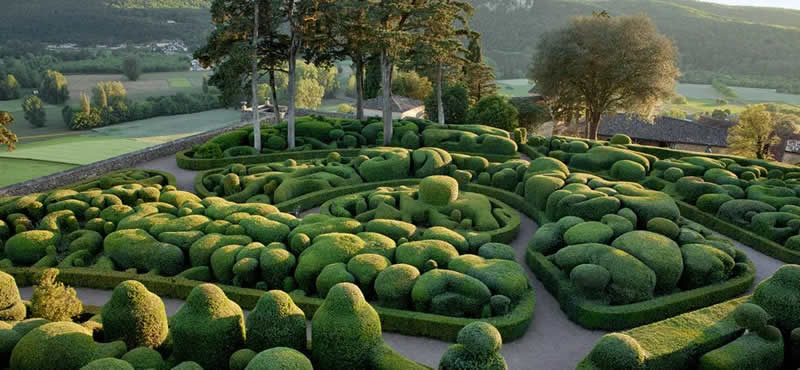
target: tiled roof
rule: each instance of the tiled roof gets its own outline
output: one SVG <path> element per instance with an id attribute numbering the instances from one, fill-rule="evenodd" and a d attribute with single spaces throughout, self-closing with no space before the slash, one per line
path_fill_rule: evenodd
<path id="1" fill-rule="evenodd" d="M 401 113 L 417 108 L 423 105 L 424 102 L 405 97 L 392 95 L 392 112 Z M 364 108 L 366 109 L 383 111 L 383 96 L 378 96 L 378 97 L 364 101 Z"/>
<path id="2" fill-rule="evenodd" d="M 623 114 L 618 114 L 604 119 L 599 129 L 599 135 L 608 137 L 618 134 L 625 134 L 634 139 L 684 144 L 707 145 L 718 147 L 727 147 L 727 128 L 709 126 L 695 122 L 667 117 L 657 117 L 654 123 L 650 123 L 632 116 Z"/>

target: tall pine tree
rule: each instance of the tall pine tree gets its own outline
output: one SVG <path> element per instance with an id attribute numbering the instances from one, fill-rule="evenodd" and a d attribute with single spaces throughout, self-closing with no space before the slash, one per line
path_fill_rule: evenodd
<path id="1" fill-rule="evenodd" d="M 474 104 L 482 98 L 482 97 L 495 94 L 499 89 L 495 82 L 495 75 L 492 67 L 485 63 L 484 64 L 481 43 L 481 37 L 480 33 L 474 32 L 469 33 L 469 41 L 466 56 L 466 62 L 463 69 L 464 75 L 464 85 L 468 88 L 469 92 L 470 102 Z"/>

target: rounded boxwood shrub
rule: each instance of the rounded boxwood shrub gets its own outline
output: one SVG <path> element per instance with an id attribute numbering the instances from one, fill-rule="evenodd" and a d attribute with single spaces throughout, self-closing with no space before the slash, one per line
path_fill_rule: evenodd
<path id="1" fill-rule="evenodd" d="M 54 322 L 42 325 L 31 330 L 21 338 L 11 353 L 10 362 L 10 369 L 51 369 L 56 363 L 60 369 L 78 369 L 92 361 L 98 346 L 94 341 L 90 330 L 78 324 L 64 321 L 65 322 Z"/>
<path id="2" fill-rule="evenodd" d="M 228 299 L 220 288 L 212 284 L 202 284 L 193 288 L 183 305 L 172 318 L 170 325 L 173 348 L 173 355 L 177 361 L 191 360 L 196 362 L 205 368 L 227 368 L 230 356 L 238 349 L 245 346 L 245 334 L 244 319 L 242 311 L 238 304 Z"/>
<path id="3" fill-rule="evenodd" d="M 610 144 L 621 145 L 627 145 L 632 144 L 632 140 L 628 135 L 622 134 L 615 134 L 609 141 Z"/>
<path id="4" fill-rule="evenodd" d="M 126 353 L 121 359 L 131 364 L 136 369 L 165 369 L 165 363 L 160 353 L 151 348 L 145 347 L 138 347 Z"/>
<path id="5" fill-rule="evenodd" d="M 355 277 L 347 270 L 347 265 L 344 263 L 336 263 L 330 264 L 324 267 L 316 279 L 316 289 L 320 297 L 325 298 L 327 295 L 329 290 L 334 286 L 340 283 L 355 283 L 356 281 Z"/>
<path id="6" fill-rule="evenodd" d="M 677 167 L 671 167 L 664 170 L 663 174 L 663 178 L 668 181 L 673 182 L 677 182 L 680 178 L 684 177 L 684 171 L 681 169 Z"/>
<path id="7" fill-rule="evenodd" d="M 104 358 L 95 360 L 80 368 L 80 370 L 135 370 L 135 368 L 128 362 L 120 359 L 114 358 Z"/>
<path id="8" fill-rule="evenodd" d="M 313 370 L 312 362 L 302 353 L 292 348 L 280 347 L 276 347 L 263 351 L 252 358 L 245 370 Z"/>
<path id="9" fill-rule="evenodd" d="M 130 280 L 121 283 L 115 287 L 110 299 L 103 307 L 101 314 L 103 325 L 104 339 L 109 340 L 123 340 L 129 348 L 144 347 L 156 348 L 162 345 L 168 336 L 168 322 L 164 304 L 160 297 L 148 291 L 144 285 L 137 281 Z"/>
<path id="10" fill-rule="evenodd" d="M 466 326 L 459 331 L 456 344 L 450 347 L 443 355 L 439 365 L 439 370 L 504 370 L 508 368 L 504 358 L 499 352 L 502 345 L 502 338 L 496 328 L 490 324 L 483 322 L 474 322 Z"/>
<path id="11" fill-rule="evenodd" d="M 736 324 L 750 331 L 757 331 L 766 327 L 768 318 L 767 312 L 759 306 L 751 303 L 744 303 L 736 308 L 733 313 Z"/>
<path id="12" fill-rule="evenodd" d="M 614 240 L 612 244 L 613 247 L 624 251 L 635 257 L 642 262 L 654 272 L 656 276 L 656 291 L 663 292 L 668 292 L 673 290 L 681 278 L 684 266 L 681 250 L 676 242 L 662 235 L 648 231 L 632 231 L 621 236 Z"/>
<path id="13" fill-rule="evenodd" d="M 247 334 L 246 339 L 247 347 L 257 352 L 276 347 L 287 347 L 302 350 L 306 348 L 306 318 L 304 312 L 296 305 L 288 294 L 279 290 L 270 290 L 260 297 L 255 307 L 248 316 L 246 322 Z"/>
<path id="14" fill-rule="evenodd" d="M 457 271 L 438 269 L 433 269 L 419 276 L 411 292 L 411 297 L 417 311 L 453 316 L 460 316 L 475 317 L 479 315 L 485 304 L 489 302 L 491 295 L 489 288 L 481 281 L 473 277 Z"/>
<path id="15" fill-rule="evenodd" d="M 430 176 L 423 179 L 419 184 L 419 196 L 422 201 L 429 204 L 437 206 L 442 206 L 447 205 L 454 201 L 458 198 L 459 191 L 458 182 L 450 176 Z"/>
<path id="16" fill-rule="evenodd" d="M 383 344 L 380 319 L 377 313 L 366 301 L 357 286 L 347 283 L 343 283 L 332 287 L 323 303 L 315 313 L 312 319 L 312 347 L 311 354 L 315 367 L 322 369 L 364 369 L 372 367 L 372 358 L 375 348 Z"/>
<path id="17" fill-rule="evenodd" d="M 391 266 L 391 261 L 387 258 L 381 255 L 375 254 L 360 254 L 350 259 L 347 264 L 347 269 L 355 278 L 362 292 L 364 291 L 371 292 L 373 283 L 380 272 Z"/>
<path id="18" fill-rule="evenodd" d="M 599 243 L 604 244 L 611 240 L 614 234 L 614 230 L 609 226 L 604 223 L 593 221 L 578 224 L 569 228 L 563 235 L 564 240 L 567 245 L 581 244 L 586 243 Z"/>
<path id="19" fill-rule="evenodd" d="M 420 271 L 416 267 L 406 264 L 399 263 L 389 266 L 378 274 L 374 284 L 380 305 L 392 308 L 403 309 L 409 306 L 411 293 L 416 280 L 420 275 Z"/>
<path id="20" fill-rule="evenodd" d="M 29 266 L 35 263 L 47 255 L 46 249 L 51 246 L 56 246 L 60 238 L 60 234 L 51 231 L 41 230 L 33 230 L 16 234 L 7 240 L 4 247 L 5 257 L 11 260 L 15 265 L 24 266 Z"/>
<path id="21" fill-rule="evenodd" d="M 646 175 L 646 171 L 645 167 L 638 163 L 630 160 L 622 160 L 614 163 L 611 168 L 610 173 L 614 178 L 624 181 L 632 181 L 637 182 L 643 179 Z"/>
<path id="22" fill-rule="evenodd" d="M 0 271 L 0 310 L 3 314 L 0 315 L 0 319 L 7 321 L 19 321 L 25 319 L 25 309 L 11 309 L 13 308 L 22 306 L 24 308 L 14 277 L 4 272 Z"/>
<path id="23" fill-rule="evenodd" d="M 503 259 L 512 261 L 516 261 L 516 254 L 514 249 L 510 246 L 506 244 L 493 242 L 491 243 L 487 243 L 481 246 L 478 250 L 478 255 L 484 258 L 489 259 Z"/>
<path id="24" fill-rule="evenodd" d="M 680 283 L 681 287 L 685 289 L 692 289 L 725 281 L 727 279 L 735 264 L 734 260 L 730 255 L 719 249 L 703 244 L 685 244 L 680 248 L 683 255 L 684 265 L 684 271 Z"/>
<path id="25" fill-rule="evenodd" d="M 605 268 L 601 266 L 593 264 L 583 264 L 575 267 L 570 273 L 570 281 L 585 294 L 589 296 L 593 296 L 605 290 L 611 280 L 611 273 Z"/>
<path id="26" fill-rule="evenodd" d="M 594 347 L 588 356 L 588 358 L 597 369 L 604 370 L 631 369 L 644 369 L 645 352 L 634 338 L 621 333 L 611 333 L 603 336 Z"/>
<path id="27" fill-rule="evenodd" d="M 674 240 L 678 237 L 680 233 L 680 229 L 677 224 L 672 221 L 671 220 L 659 217 L 649 219 L 646 226 L 648 231 L 663 235 L 669 238 Z"/>
<path id="28" fill-rule="evenodd" d="M 238 350 L 231 355 L 229 362 L 229 366 L 230 370 L 244 370 L 248 365 L 251 360 L 255 357 L 257 353 L 250 349 L 246 348 Z"/>
<path id="29" fill-rule="evenodd" d="M 788 331 L 800 328 L 800 290 L 796 287 L 800 286 L 800 265 L 785 265 L 778 270 L 774 275 L 757 286 L 753 295 L 752 301 L 761 307 L 774 318 L 776 326 L 783 330 Z"/>

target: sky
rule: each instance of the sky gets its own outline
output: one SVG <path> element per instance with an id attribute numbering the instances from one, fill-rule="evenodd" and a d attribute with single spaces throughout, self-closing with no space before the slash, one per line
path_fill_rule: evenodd
<path id="1" fill-rule="evenodd" d="M 798 9 L 800 9 L 800 0 L 701 0 L 704 1 L 722 4 L 733 5 L 765 6 Z"/>

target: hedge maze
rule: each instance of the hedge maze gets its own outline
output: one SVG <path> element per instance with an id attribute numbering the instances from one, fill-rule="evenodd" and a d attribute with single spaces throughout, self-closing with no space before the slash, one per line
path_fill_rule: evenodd
<path id="1" fill-rule="evenodd" d="M 773 163 L 639 146 L 622 134 L 606 142 L 530 136 L 521 128 L 512 133 L 480 125 L 439 126 L 424 120 L 398 120 L 391 146 L 381 147 L 382 123 L 305 116 L 297 121 L 298 149 L 286 150 L 286 124 L 262 128 L 263 152 L 252 151 L 253 129 L 236 129 L 176 156 L 181 167 L 205 170 L 196 174 L 193 193 L 176 189 L 173 175 L 155 170 L 123 170 L 46 193 L 0 198 L 0 285 L 2 361 L 13 368 L 34 369 L 56 359 L 68 368 L 247 369 L 325 368 L 425 369 L 383 343 L 382 330 L 457 342 L 440 357 L 439 369 L 506 369 L 500 346 L 523 336 L 534 317 L 534 290 L 511 244 L 518 237 L 526 239 L 525 263 L 553 296 L 569 319 L 588 329 L 629 330 L 604 336 L 578 368 L 593 369 L 696 368 L 706 369 L 773 368 L 798 363 L 798 266 L 788 265 L 758 286 L 751 298 L 735 298 L 752 288 L 756 271 L 749 257 L 716 231 L 790 263 L 800 252 L 800 168 Z M 15 284 L 32 285 L 44 268 L 58 268 L 58 280 L 74 286 L 113 290 L 110 300 L 101 308 L 88 307 L 72 322 L 50 322 L 32 315 Z M 177 313 L 168 318 L 160 296 L 186 300 Z M 522 214 L 539 223 L 536 233 L 520 233 Z M 63 342 L 75 341 L 75 351 L 60 351 Z M 306 336 L 306 319 L 312 320 L 311 337 Z"/>

